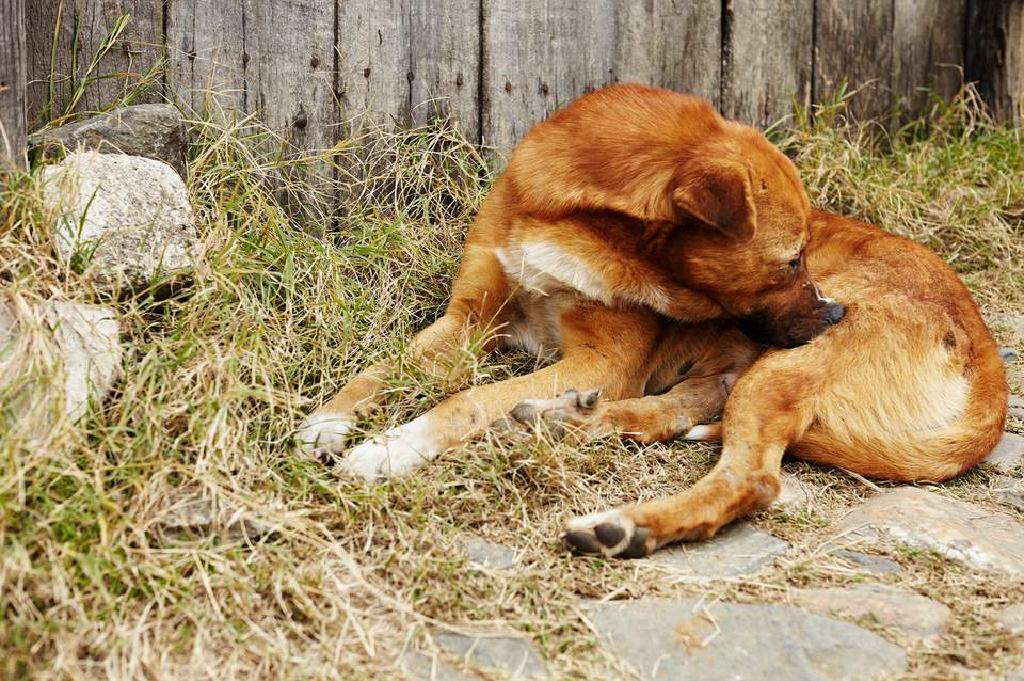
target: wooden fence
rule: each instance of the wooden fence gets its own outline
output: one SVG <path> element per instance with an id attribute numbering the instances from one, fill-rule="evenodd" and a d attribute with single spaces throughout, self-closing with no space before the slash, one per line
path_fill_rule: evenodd
<path id="1" fill-rule="evenodd" d="M 144 99 L 174 97 L 199 108 L 216 91 L 221 105 L 259 114 L 303 149 L 327 148 L 345 134 L 344 122 L 363 112 L 404 124 L 424 122 L 438 112 L 453 115 L 471 141 L 503 149 L 511 147 L 531 125 L 580 94 L 609 82 L 634 80 L 697 93 L 709 98 L 729 117 L 764 126 L 791 112 L 793 102 L 808 103 L 830 96 L 845 79 L 854 87 L 873 81 L 871 91 L 855 99 L 856 113 L 874 116 L 898 108 L 913 114 L 928 104 L 927 88 L 946 97 L 958 88 L 963 73 L 982 81 L 1004 118 L 1018 116 L 1023 54 L 1021 0 L 27 0 L 27 111 L 36 124 L 73 106 L 86 110 L 107 106 L 142 80 L 151 86 Z M 97 65 L 91 63 L 115 23 L 124 14 L 132 19 Z M 0 7 L 15 6 L 26 0 L 0 0 Z"/>

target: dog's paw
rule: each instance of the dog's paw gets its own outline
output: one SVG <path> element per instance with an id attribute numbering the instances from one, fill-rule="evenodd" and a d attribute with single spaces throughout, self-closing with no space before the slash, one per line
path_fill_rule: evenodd
<path id="1" fill-rule="evenodd" d="M 530 427 L 543 427 L 554 439 L 562 439 L 568 430 L 585 430 L 592 420 L 600 400 L 600 390 L 592 390 L 581 393 L 575 390 L 569 390 L 562 393 L 555 398 L 546 400 L 541 399 L 525 400 L 514 407 L 508 416 L 518 424 Z M 500 425 L 508 424 L 507 418 Z"/>
<path id="2" fill-rule="evenodd" d="M 647 556 L 655 550 L 656 543 L 648 528 L 638 526 L 624 512 L 617 510 L 611 510 L 575 518 L 569 522 L 566 529 L 561 536 L 562 543 L 574 553 L 585 555 L 602 555 L 608 557 L 637 558 Z"/>
<path id="3" fill-rule="evenodd" d="M 341 453 L 344 448 L 345 440 L 355 427 L 355 416 L 350 414 L 323 412 L 317 412 L 307 417 L 295 434 L 295 439 L 299 446 L 307 455 L 320 461 L 326 465 L 330 463 L 333 456 Z"/>
<path id="4" fill-rule="evenodd" d="M 435 457 L 439 452 L 437 445 L 425 430 L 423 423 L 417 423 L 418 419 L 406 424 L 395 428 L 364 442 L 350 450 L 337 466 L 340 471 L 360 478 L 368 482 L 378 482 L 393 477 L 409 473 Z"/>

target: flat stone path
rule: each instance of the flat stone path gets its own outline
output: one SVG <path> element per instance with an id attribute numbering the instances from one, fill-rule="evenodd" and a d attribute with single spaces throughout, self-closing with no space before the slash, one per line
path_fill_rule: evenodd
<path id="1" fill-rule="evenodd" d="M 789 544 L 756 528 L 748 522 L 740 522 L 725 528 L 711 540 L 701 542 L 683 543 L 661 549 L 645 560 L 650 564 L 661 566 L 697 581 L 701 581 L 750 575 L 770 565 L 774 559 L 789 549 Z"/>
<path id="2" fill-rule="evenodd" d="M 884 492 L 851 511 L 838 526 L 839 536 L 871 546 L 885 546 L 893 544 L 905 544 L 919 549 L 932 550 L 948 558 L 973 567 L 1015 575 L 1024 575 L 1024 524 L 1007 514 L 947 497 L 938 493 L 918 488 L 906 487 Z"/>
<path id="3" fill-rule="evenodd" d="M 672 681 L 697 678 L 703 681 L 763 681 L 781 679 L 788 681 L 864 681 L 887 678 L 907 668 L 904 651 L 875 634 L 848 623 L 808 613 L 798 608 L 780 605 L 755 605 L 644 598 L 630 601 L 593 604 L 587 608 L 589 618 L 607 646 L 636 670 L 641 679 Z"/>
<path id="4" fill-rule="evenodd" d="M 910 591 L 886 585 L 875 584 L 838 588 L 799 589 L 792 590 L 790 595 L 792 603 L 810 611 L 825 615 L 839 616 L 854 621 L 873 621 L 905 637 L 929 642 L 938 639 L 946 629 L 951 613 L 947 606 Z"/>

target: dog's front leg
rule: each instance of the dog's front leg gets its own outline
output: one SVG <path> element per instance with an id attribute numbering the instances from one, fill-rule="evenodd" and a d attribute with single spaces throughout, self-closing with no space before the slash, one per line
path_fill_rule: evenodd
<path id="1" fill-rule="evenodd" d="M 597 352 L 578 352 L 550 366 L 528 375 L 493 384 L 477 386 L 448 398 L 433 409 L 407 423 L 383 433 L 353 448 L 341 462 L 341 469 L 369 481 L 374 481 L 408 473 L 445 451 L 469 441 L 483 433 L 492 423 L 526 398 L 536 396 L 554 396 L 575 385 L 593 386 L 613 395 L 624 396 L 636 393 L 640 388 L 624 379 L 620 368 L 606 363 Z"/>

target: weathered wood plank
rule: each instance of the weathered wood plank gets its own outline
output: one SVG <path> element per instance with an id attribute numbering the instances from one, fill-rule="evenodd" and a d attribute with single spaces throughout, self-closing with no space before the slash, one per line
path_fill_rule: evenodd
<path id="1" fill-rule="evenodd" d="M 243 112 L 250 112 L 247 99 L 246 64 L 250 58 L 246 50 L 243 0 L 171 0 L 167 13 L 166 42 L 170 64 L 167 76 L 168 91 L 200 113 L 216 114 L 232 109 Z"/>
<path id="2" fill-rule="evenodd" d="M 132 91 L 161 65 L 163 54 L 163 15 L 161 3 L 150 0 L 77 0 L 75 19 L 77 31 L 77 85 L 84 80 L 89 81 L 77 106 L 78 110 L 97 110 L 108 106 Z M 97 56 L 119 18 L 125 16 L 130 17 L 127 26 L 100 61 L 92 74 L 88 70 L 91 61 Z M 162 74 L 157 73 L 155 80 L 150 81 L 149 96 L 136 97 L 132 102 L 151 101 L 162 87 Z"/>
<path id="3" fill-rule="evenodd" d="M 27 133 L 26 114 L 27 53 L 25 13 L 25 0 L 0 0 L 0 167 L 6 165 L 18 167 L 24 165 Z"/>
<path id="4" fill-rule="evenodd" d="M 794 101 L 809 105 L 811 98 L 814 0 L 792 0 L 788 2 L 773 0 L 743 0 L 728 4 L 726 24 L 729 28 L 723 51 L 723 94 L 721 108 L 726 117 L 764 128 L 792 113 Z"/>
<path id="5" fill-rule="evenodd" d="M 614 81 L 616 72 L 614 58 L 616 3 L 612 0 L 549 0 L 543 3 L 524 3 L 517 0 L 484 0 L 484 50 L 483 61 L 482 144 L 508 151 L 530 127 L 579 95 Z"/>
<path id="6" fill-rule="evenodd" d="M 26 13 L 28 53 L 28 65 L 27 108 L 30 128 L 39 127 L 61 112 L 61 103 L 68 100 L 74 82 L 72 65 L 74 54 L 73 44 L 75 7 L 73 0 L 56 0 L 52 2 L 33 2 L 31 10 Z"/>
<path id="7" fill-rule="evenodd" d="M 245 7 L 245 52 L 250 58 L 245 66 L 248 109 L 258 111 L 262 122 L 281 134 L 299 150 L 318 151 L 331 147 L 338 138 L 338 110 L 334 98 L 335 80 L 334 59 L 335 9 L 333 0 L 280 0 L 270 3 L 259 0 L 247 0 Z"/>
<path id="8" fill-rule="evenodd" d="M 417 125 L 428 122 L 437 115 L 451 117 L 457 121 L 463 134 L 472 142 L 479 142 L 479 117 L 480 23 L 479 0 L 414 0 L 410 10 L 411 87 L 412 122 Z"/>
<path id="9" fill-rule="evenodd" d="M 1024 121 L 1024 0 L 971 0 L 965 59 L 965 72 L 968 80 L 977 82 L 979 92 L 992 110 L 997 119 L 1019 125 Z"/>
<path id="10" fill-rule="evenodd" d="M 721 0 L 692 0 L 688 2 L 673 0 L 647 0 L 643 2 L 617 3 L 616 32 L 615 80 L 641 82 L 700 95 L 719 105 L 721 86 Z"/>
<path id="11" fill-rule="evenodd" d="M 338 90 L 344 121 L 367 114 L 375 123 L 411 123 L 411 89 L 410 80 L 413 76 L 411 61 L 409 12 L 405 0 L 341 0 L 338 6 L 337 52 L 338 56 Z"/>
<path id="12" fill-rule="evenodd" d="M 961 72 L 957 69 L 963 62 L 963 45 L 966 17 L 966 0 L 894 0 L 893 52 L 894 56 L 892 83 L 894 104 L 909 117 L 917 116 L 926 110 L 930 103 L 931 92 L 947 100 L 958 91 L 961 83 Z"/>
<path id="13" fill-rule="evenodd" d="M 893 48 L 893 0 L 816 0 L 814 97 L 819 102 L 835 93 L 844 79 L 848 81 L 849 89 L 866 88 L 850 102 L 850 111 L 857 117 L 880 117 L 888 114 L 892 109 L 891 81 L 894 61 Z"/>
<path id="14" fill-rule="evenodd" d="M 130 93 L 134 103 L 158 100 L 162 89 L 163 37 L 163 12 L 161 3 L 148 0 L 55 0 L 51 2 L 32 0 L 27 16 L 29 55 L 29 116 L 35 123 L 43 123 L 66 112 L 99 110 L 121 101 Z M 128 15 L 128 24 L 91 71 L 90 67 L 119 18 Z"/>

